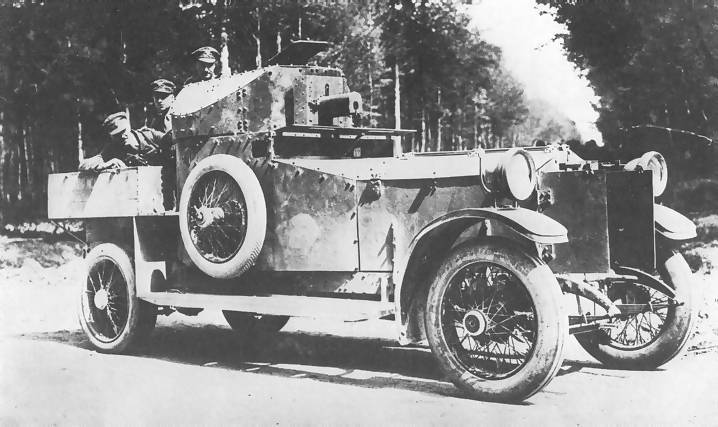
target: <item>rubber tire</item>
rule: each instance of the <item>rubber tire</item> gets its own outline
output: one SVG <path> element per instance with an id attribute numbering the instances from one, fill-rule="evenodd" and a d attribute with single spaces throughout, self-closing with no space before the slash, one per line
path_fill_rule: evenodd
<path id="1" fill-rule="evenodd" d="M 223 310 L 223 314 L 230 327 L 241 335 L 246 336 L 253 336 L 273 334 L 281 330 L 289 320 L 289 316 L 275 315 L 259 315 L 255 313 L 239 312 L 235 311 Z"/>
<path id="2" fill-rule="evenodd" d="M 441 264 L 429 288 L 425 320 L 428 341 L 441 369 L 454 384 L 473 398 L 481 400 L 504 402 L 523 401 L 540 390 L 551 381 L 561 367 L 565 340 L 568 335 L 568 319 L 562 308 L 560 287 L 549 267 L 528 254 L 514 243 L 505 239 L 491 238 L 479 243 L 468 242 L 455 248 Z M 476 376 L 464 368 L 450 350 L 441 331 L 440 317 L 441 303 L 451 278 L 464 267 L 475 262 L 490 262 L 504 267 L 520 279 L 533 302 L 537 318 L 537 337 L 532 355 L 521 370 L 504 379 L 488 380 Z"/>
<path id="3" fill-rule="evenodd" d="M 135 274 L 132 261 L 128 254 L 120 247 L 112 243 L 102 243 L 90 251 L 86 259 L 87 272 L 91 271 L 93 264 L 105 260 L 109 260 L 115 263 L 123 276 L 127 288 L 129 309 L 128 310 L 128 318 L 123 330 L 117 338 L 109 342 L 102 341 L 96 337 L 85 319 L 83 308 L 83 299 L 85 295 L 86 283 L 86 276 L 82 284 L 80 297 L 78 301 L 78 316 L 81 327 L 85 333 L 93 347 L 100 352 L 117 354 L 126 352 L 131 350 L 148 338 L 155 327 L 157 314 L 157 306 L 137 298 L 135 284 Z"/>
<path id="4" fill-rule="evenodd" d="M 186 180 L 181 193 L 179 208 L 179 220 L 181 237 L 185 248 L 192 262 L 202 271 L 212 277 L 223 279 L 238 277 L 253 265 L 261 250 L 265 238 L 267 217 L 265 198 L 259 182 L 253 171 L 239 158 L 224 154 L 216 154 L 208 157 L 200 161 L 192 170 Z M 192 191 L 199 179 L 207 173 L 220 170 L 226 173 L 232 177 L 239 186 L 245 199 L 247 211 L 247 230 L 243 244 L 233 258 L 221 263 L 215 263 L 205 259 L 192 242 L 188 225 L 189 204 Z"/>
<path id="5" fill-rule="evenodd" d="M 594 334 L 584 334 L 576 335 L 577 341 L 589 354 L 607 366 L 615 369 L 647 370 L 654 369 L 668 362 L 678 356 L 685 347 L 694 325 L 693 290 L 691 283 L 692 273 L 690 268 L 680 253 L 672 252 L 661 264 L 659 271 L 664 282 L 670 286 L 676 293 L 676 298 L 684 303 L 676 308 L 673 312 L 669 310 L 662 332 L 652 343 L 645 347 L 635 350 L 629 350 L 614 348 L 608 343 L 602 343 L 598 336 Z"/>

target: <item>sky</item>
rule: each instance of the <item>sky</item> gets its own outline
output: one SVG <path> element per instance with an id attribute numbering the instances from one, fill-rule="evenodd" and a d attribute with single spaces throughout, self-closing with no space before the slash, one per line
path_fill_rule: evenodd
<path id="1" fill-rule="evenodd" d="M 502 48 L 504 65 L 520 83 L 524 85 L 526 97 L 543 99 L 575 122 L 583 141 L 593 139 L 602 144 L 601 133 L 595 128 L 595 122 L 598 116 L 592 105 L 598 103 L 598 98 L 594 93 L 585 77 L 569 62 L 561 48 L 560 41 L 553 40 L 555 35 L 566 31 L 564 26 L 554 21 L 550 14 L 540 14 L 534 0 L 474 0 L 475 4 L 466 6 L 466 11 L 472 18 L 473 24 L 479 31 L 483 39 Z M 541 10 L 548 10 L 541 5 Z"/>

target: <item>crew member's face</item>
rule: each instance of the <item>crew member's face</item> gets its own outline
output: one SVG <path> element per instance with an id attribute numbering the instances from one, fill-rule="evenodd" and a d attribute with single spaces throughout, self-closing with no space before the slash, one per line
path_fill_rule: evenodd
<path id="1" fill-rule="evenodd" d="M 155 108 L 159 111 L 164 112 L 168 110 L 174 100 L 174 95 L 170 93 L 153 92 L 153 104 Z"/>
<path id="2" fill-rule="evenodd" d="M 203 80 L 209 80 L 214 78 L 215 63 L 208 63 L 200 61 L 197 61 L 195 65 L 196 69 L 196 75 Z"/>
<path id="3" fill-rule="evenodd" d="M 128 124 L 124 127 L 122 131 L 111 136 L 112 141 L 120 144 L 125 145 L 126 142 L 129 137 L 129 124 Z"/>

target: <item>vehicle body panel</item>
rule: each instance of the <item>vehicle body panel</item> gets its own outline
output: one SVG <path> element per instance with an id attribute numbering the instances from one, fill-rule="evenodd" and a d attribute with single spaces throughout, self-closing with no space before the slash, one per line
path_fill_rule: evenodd
<path id="1" fill-rule="evenodd" d="M 544 209 L 543 213 L 564 225 L 568 230 L 568 243 L 555 247 L 555 259 L 549 263 L 552 270 L 557 273 L 573 272 L 578 273 L 606 272 L 610 269 L 609 254 L 606 175 L 602 173 L 571 172 L 554 172 L 539 174 L 539 191 L 549 191 L 552 204 Z"/>
<path id="2" fill-rule="evenodd" d="M 86 218 L 125 217 L 151 215 L 163 215 L 165 211 L 163 204 L 162 168 L 158 166 L 138 167 L 107 171 L 98 174 L 78 172 L 50 174 L 48 178 L 48 218 Z"/>

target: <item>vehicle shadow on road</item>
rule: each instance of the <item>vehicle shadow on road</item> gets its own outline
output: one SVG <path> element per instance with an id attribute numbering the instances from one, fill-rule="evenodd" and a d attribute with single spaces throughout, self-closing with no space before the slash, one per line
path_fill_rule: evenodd
<path id="1" fill-rule="evenodd" d="M 303 332 L 281 332 L 247 341 L 241 338 L 229 328 L 215 325 L 175 325 L 169 326 L 158 325 L 147 344 L 140 347 L 128 357 L 143 357 L 178 363 L 285 377 L 300 378 L 370 388 L 393 388 L 430 393 L 458 398 L 467 397 L 444 378 L 428 348 L 414 347 L 399 347 L 395 341 L 377 338 L 359 338 L 314 334 Z M 92 351 L 83 331 L 62 331 L 23 334 L 21 338 L 56 342 Z M 558 375 L 562 376 L 581 372 L 583 368 L 601 369 L 601 364 L 567 360 Z M 532 405 L 529 401 L 519 405 Z"/>
<path id="2" fill-rule="evenodd" d="M 445 381 L 428 348 L 400 347 L 393 341 L 371 338 L 352 338 L 329 335 L 318 335 L 299 332 L 281 332 L 263 337 L 258 337 L 249 342 L 242 339 L 229 328 L 212 325 L 174 325 L 170 326 L 157 326 L 148 343 L 140 347 L 127 357 L 143 357 L 185 364 L 236 370 L 260 374 L 299 378 L 310 378 L 315 380 L 371 388 L 395 388 L 461 398 L 466 397 L 451 384 Z M 21 334 L 20 338 L 55 342 L 93 351 L 82 330 L 58 331 Z"/>

